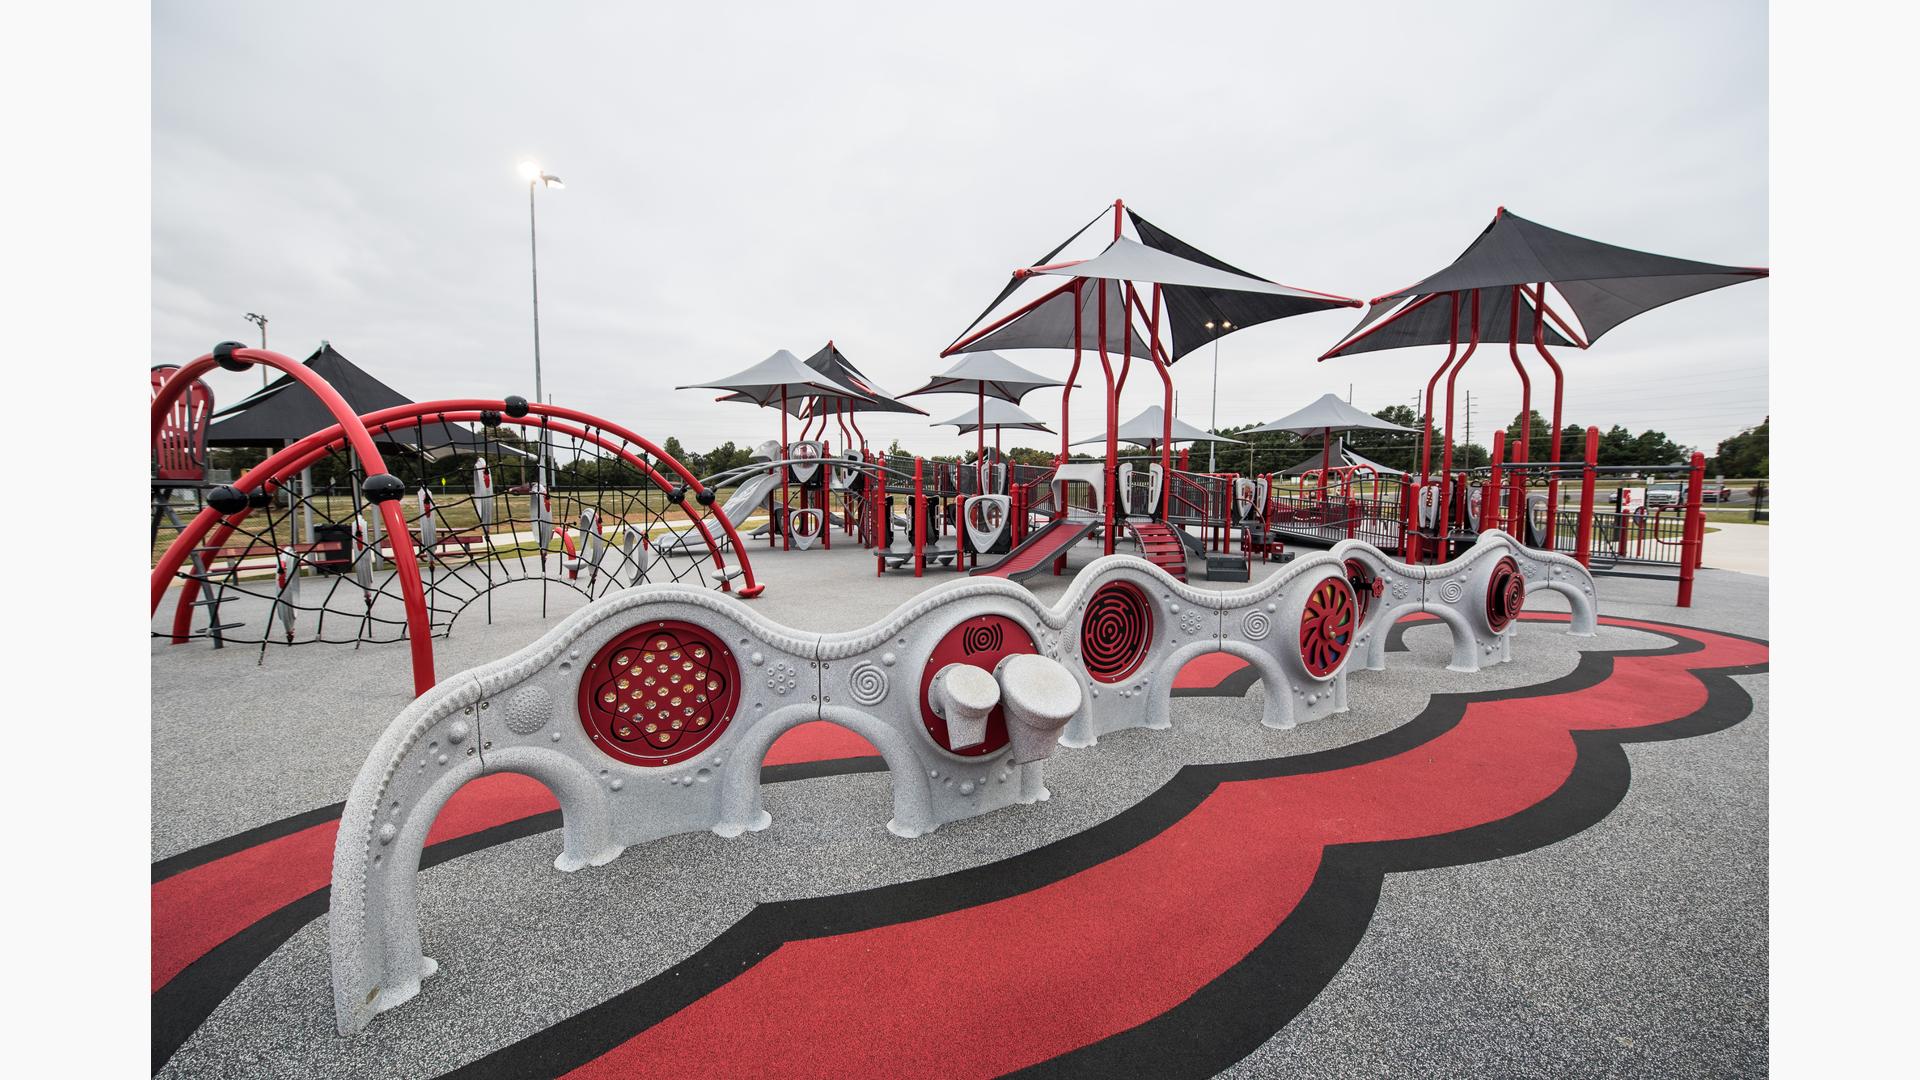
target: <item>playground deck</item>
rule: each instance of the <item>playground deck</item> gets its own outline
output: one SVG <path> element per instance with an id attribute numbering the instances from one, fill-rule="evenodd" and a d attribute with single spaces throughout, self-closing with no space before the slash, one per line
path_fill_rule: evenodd
<path id="1" fill-rule="evenodd" d="M 776 743 L 764 781 L 770 829 L 728 841 L 707 833 L 669 837 L 571 875 L 552 870 L 559 822 L 543 789 L 513 777 L 478 781 L 450 808 L 419 880 L 426 952 L 460 977 L 427 980 L 418 998 L 349 1039 L 334 1032 L 324 907 L 335 813 L 377 734 L 413 696 L 405 645 L 231 646 L 152 644 L 155 1070 L 166 1076 L 561 1075 L 998 1075 L 1024 1068 L 1093 1075 L 1747 1075 L 1766 1072 L 1768 803 L 1767 578 L 1714 570 L 1712 534 L 1691 610 L 1674 609 L 1670 582 L 1601 578 L 1601 632 L 1587 640 L 1560 633 L 1558 596 L 1531 600 L 1513 661 L 1471 675 L 1448 672 L 1445 632 L 1409 622 L 1385 672 L 1357 673 L 1351 711 L 1283 733 L 1260 727 L 1262 693 L 1229 657 L 1208 657 L 1182 672 L 1173 731 L 1127 730 L 1048 762 L 1052 801 L 955 823 L 914 841 L 887 833 L 888 777 L 859 738 L 812 724 Z M 1463 792 L 1518 779 L 1540 789 L 1486 825 L 1453 815 L 1465 807 L 1397 807 L 1391 789 L 1340 789 L 1337 778 L 1385 755 L 1414 757 L 1461 713 L 1461 694 L 1483 703 L 1554 695 L 1528 715 L 1564 720 L 1580 753 L 1572 771 L 1503 757 L 1454 762 Z M 799 553 L 752 547 L 765 616 L 822 631 L 859 627 L 956 572 L 872 574 L 872 554 L 851 544 Z M 1260 805 L 1248 829 L 1218 828 L 1180 795 L 1188 766 L 1287 759 L 1318 799 Z M 497 593 L 492 624 L 468 615 L 437 648 L 442 677 L 526 645 L 581 599 L 557 590 L 542 622 L 536 586 Z M 1403 809 L 1421 811 L 1396 838 L 1294 863 L 1253 856 L 1259 844 Z M 864 927 L 785 946 L 769 925 L 801 900 L 827 924 L 852 917 Z M 977 935 L 975 959 L 953 966 L 917 952 L 909 933 L 932 926 Z M 807 974 L 798 997 L 757 997 L 754 980 L 775 950 Z M 1061 578 L 1042 571 L 1025 584 L 1050 601 L 1098 551 L 1080 544 Z M 1042 961 L 1043 989 L 993 979 L 1024 957 Z M 1072 918 L 1000 917 L 1066 892 Z M 1181 863 L 1155 863 L 1169 833 L 1180 837 Z M 901 958 L 913 979 L 881 978 Z M 1253 560 L 1255 581 L 1280 568 Z"/>

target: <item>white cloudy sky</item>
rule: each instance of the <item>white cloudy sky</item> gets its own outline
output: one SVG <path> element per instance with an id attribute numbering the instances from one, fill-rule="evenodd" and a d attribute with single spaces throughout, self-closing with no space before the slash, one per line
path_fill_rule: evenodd
<path id="1" fill-rule="evenodd" d="M 514 165 L 533 155 L 569 185 L 540 195 L 542 338 L 547 389 L 561 401 L 696 448 L 767 437 L 775 416 L 672 387 L 738 371 L 783 346 L 804 357 L 830 338 L 888 390 L 904 391 L 947 363 L 936 356 L 1007 279 L 1116 197 L 1198 247 L 1265 277 L 1364 299 L 1402 286 L 1450 262 L 1502 205 L 1544 224 L 1630 247 L 1739 265 L 1767 265 L 1767 10 L 1757 3 L 1425 4 L 803 5 L 480 4 L 164 4 L 153 7 L 153 361 L 183 361 L 221 339 L 255 340 L 243 312 L 266 313 L 273 347 L 304 358 L 322 339 L 414 399 L 532 392 L 525 191 Z M 1621 326 L 1588 352 L 1568 354 L 1568 420 L 1656 427 L 1704 448 L 1767 414 L 1768 283 L 1698 296 Z M 1441 354 L 1409 349 L 1315 363 L 1358 313 L 1334 311 L 1251 328 L 1221 346 L 1219 424 L 1267 421 L 1331 389 L 1369 409 L 1412 400 Z M 1477 437 L 1513 414 L 1519 390 L 1508 360 L 1489 352 L 1466 369 Z M 918 418 L 872 418 L 868 437 L 934 453 L 960 444 Z M 1210 355 L 1197 351 L 1174 368 L 1184 418 L 1206 427 Z M 1076 436 L 1102 426 L 1094 394 L 1075 400 Z M 1013 359 L 1063 377 L 1067 354 L 1025 351 Z M 1158 400 L 1152 379 L 1130 382 L 1123 416 Z M 258 380 L 220 373 L 215 392 L 232 402 Z M 964 398 L 922 398 L 937 420 L 967 407 Z M 1058 412 L 1049 390 L 1024 403 L 1042 416 Z"/>

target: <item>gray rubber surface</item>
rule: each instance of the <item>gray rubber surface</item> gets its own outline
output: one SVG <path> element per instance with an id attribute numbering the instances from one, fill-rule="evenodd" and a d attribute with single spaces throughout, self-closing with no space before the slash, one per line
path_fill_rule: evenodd
<path id="1" fill-rule="evenodd" d="M 420 901 L 426 950 L 442 967 L 417 998 L 349 1040 L 334 1033 L 324 917 L 306 926 L 241 984 L 166 1066 L 166 1076 L 431 1076 L 520 1039 L 647 979 L 697 949 L 762 901 L 837 893 L 979 865 L 1076 833 L 1135 804 L 1185 765 L 1303 753 L 1366 739 L 1406 722 L 1437 693 L 1532 685 L 1570 673 L 1581 649 L 1656 648 L 1666 640 L 1619 628 L 1578 640 L 1551 626 L 1523 624 L 1512 662 L 1469 675 L 1446 672 L 1447 634 L 1437 626 L 1414 626 L 1386 671 L 1353 676 L 1350 712 L 1283 733 L 1260 728 L 1261 688 L 1241 698 L 1178 698 L 1173 732 L 1127 731 L 1049 761 L 1050 802 L 953 824 L 917 841 L 891 837 L 885 772 L 771 784 L 764 799 L 774 826 L 735 840 L 688 834 L 633 848 L 607 866 L 564 875 L 552 870 L 557 832 L 496 845 L 423 872 Z M 1755 702 L 1751 717 L 1720 734 L 1630 747 L 1632 790 L 1611 816 L 1560 844 L 1496 861 L 1390 876 L 1364 941 L 1315 1002 L 1229 1074 L 1244 1076 L 1721 1076 L 1765 1073 L 1767 1056 L 1767 679 L 1742 677 Z M 412 696 L 404 646 L 270 648 L 216 650 L 154 642 L 153 857 L 158 858 L 342 798 L 375 735 Z M 874 577 L 872 556 L 853 548 L 753 556 L 768 593 L 754 603 L 773 619 L 824 630 L 861 626 L 953 572 Z M 1691 611 L 1672 608 L 1672 584 L 1602 577 L 1602 612 L 1766 636 L 1766 579 L 1704 572 Z M 436 650 L 442 674 L 507 653 L 544 632 L 536 596 L 498 595 L 493 626 L 465 618 Z M 1028 584 L 1051 600 L 1069 579 L 1038 576 Z"/>

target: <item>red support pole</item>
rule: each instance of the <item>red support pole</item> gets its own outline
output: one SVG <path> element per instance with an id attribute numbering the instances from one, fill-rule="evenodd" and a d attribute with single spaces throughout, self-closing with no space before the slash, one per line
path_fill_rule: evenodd
<path id="1" fill-rule="evenodd" d="M 790 550 L 790 538 L 786 510 L 790 498 L 788 484 L 790 468 L 783 464 L 781 468 L 780 503 L 778 510 L 770 510 L 769 517 L 770 528 L 768 544 L 772 544 L 772 528 L 777 527 L 782 539 L 782 551 Z M 787 391 L 783 385 L 781 397 L 781 443 L 780 460 L 785 461 L 790 455 L 788 435 Z M 781 520 L 775 521 L 776 514 Z"/>
<path id="2" fill-rule="evenodd" d="M 1106 438 L 1106 457 L 1103 469 L 1103 554 L 1112 555 L 1115 549 L 1113 530 L 1115 475 L 1117 468 L 1117 436 L 1118 394 L 1107 350 L 1107 290 L 1097 282 L 1098 292 L 1098 348 L 1105 378 L 1107 423 Z M 1117 239 L 1119 226 L 1119 201 L 1115 203 L 1115 226 Z"/>
<path id="3" fill-rule="evenodd" d="M 820 483 L 820 532 L 824 550 L 831 550 L 832 525 L 830 519 L 832 507 L 832 458 L 830 444 L 822 440 L 820 472 L 816 474 Z M 825 435 L 825 419 L 823 415 L 822 424 L 822 434 Z"/>
<path id="4" fill-rule="evenodd" d="M 1536 350 L 1552 371 L 1554 379 L 1550 459 L 1557 463 L 1562 461 L 1562 440 L 1564 375 L 1560 366 L 1544 344 L 1545 284 L 1541 283 L 1536 286 L 1536 302 L 1534 328 L 1534 342 Z M 1548 517 L 1544 546 L 1549 550 L 1555 550 L 1555 527 L 1557 515 L 1559 484 L 1558 475 L 1550 475 L 1547 484 L 1547 497 L 1551 511 Z"/>
<path id="5" fill-rule="evenodd" d="M 917 455 L 914 459 L 914 486 L 912 506 L 914 516 L 911 523 L 914 555 L 914 574 L 916 578 L 923 576 L 925 564 L 926 510 L 923 483 L 924 461 Z"/>
<path id="6" fill-rule="evenodd" d="M 1459 306 L 1457 293 L 1449 293 L 1450 310 L 1449 347 L 1446 356 L 1430 378 L 1426 391 L 1421 444 L 1420 484 L 1424 486 L 1430 479 L 1431 445 L 1435 389 L 1439 379 L 1456 360 L 1459 342 L 1458 328 Z"/>
<path id="7" fill-rule="evenodd" d="M 1585 430 L 1584 451 L 1584 463 L 1582 473 L 1580 507 L 1577 520 L 1574 557 L 1585 567 L 1590 566 L 1599 434 L 1597 427 L 1590 427 Z"/>
<path id="8" fill-rule="evenodd" d="M 1691 459 L 1683 535 L 1677 606 L 1684 608 L 1690 607 L 1695 573 L 1700 563 L 1704 538 L 1704 519 L 1702 511 L 1702 500 L 1704 481 L 1704 454 L 1696 450 Z"/>
<path id="9" fill-rule="evenodd" d="M 1075 279 L 1072 285 L 1074 321 L 1073 346 L 1073 360 L 1069 375 L 1062 388 L 1060 433 L 1061 439 L 1061 451 L 1056 465 L 1068 462 L 1070 454 L 1069 444 L 1070 440 L 1069 407 L 1070 396 L 1081 366 L 1083 351 L 1083 323 L 1082 308 L 1084 279 Z"/>
<path id="10" fill-rule="evenodd" d="M 1455 383 L 1458 375 L 1477 349 L 1480 318 L 1480 292 L 1477 288 L 1471 293 L 1470 310 L 1471 326 L 1468 347 L 1449 371 L 1446 390 L 1446 418 L 1440 480 L 1441 488 L 1437 521 L 1442 554 L 1449 548 L 1447 538 L 1451 531 L 1451 515 L 1452 454 L 1455 407 Z"/>
<path id="11" fill-rule="evenodd" d="M 1510 480 L 1510 495 L 1508 511 L 1509 534 L 1524 545 L 1527 509 L 1526 504 L 1526 473 L 1524 468 L 1514 468 Z M 1525 466 L 1524 446 L 1512 446 L 1509 451 L 1511 460 L 1518 466 Z"/>
<path id="12" fill-rule="evenodd" d="M 968 497 L 963 493 L 957 493 L 955 501 L 955 569 L 964 572 L 969 565 L 968 558 L 971 553 L 974 561 L 971 565 L 977 565 L 977 553 L 969 552 L 968 536 L 965 527 L 965 514 Z"/>
<path id="13" fill-rule="evenodd" d="M 1505 431 L 1495 430 L 1491 444 L 1489 480 L 1482 490 L 1480 517 L 1481 528 L 1477 531 L 1484 532 L 1493 528 L 1501 528 L 1502 461 L 1506 451 Z"/>

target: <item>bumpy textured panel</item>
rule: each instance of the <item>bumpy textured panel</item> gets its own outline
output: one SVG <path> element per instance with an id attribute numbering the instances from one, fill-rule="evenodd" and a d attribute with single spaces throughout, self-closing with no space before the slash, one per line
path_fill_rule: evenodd
<path id="1" fill-rule="evenodd" d="M 1454 646 L 1450 669 L 1469 672 L 1510 658 L 1514 623 L 1530 591 L 1554 591 L 1566 597 L 1572 612 L 1569 632 L 1582 637 L 1594 633 L 1596 592 L 1592 575 L 1572 557 L 1526 547 L 1501 530 L 1489 530 L 1461 557 L 1439 565 L 1411 565 L 1394 561 L 1372 545 L 1356 540 L 1341 541 L 1330 552 L 1346 564 L 1350 580 L 1365 576 L 1380 584 L 1374 600 L 1364 612 L 1358 639 L 1367 670 L 1384 668 L 1386 631 L 1403 616 L 1417 612 L 1434 614 L 1449 628 Z"/>
<path id="2" fill-rule="evenodd" d="M 383 733 L 356 779 L 345 807 L 335 849 L 330 925 L 336 1011 L 341 1031 L 352 1032 L 415 994 L 437 965 L 421 953 L 414 889 L 421 850 L 436 814 L 462 784 L 487 773 L 516 771 L 552 789 L 563 813 L 560 871 L 605 864 L 631 844 L 700 829 L 732 837 L 771 823 L 760 801 L 760 765 L 779 735 L 802 723 L 825 719 L 871 742 L 889 767 L 896 835 L 918 837 L 948 822 L 1046 799 L 1043 762 L 1055 744 L 1090 745 L 1105 733 L 1130 727 L 1169 727 L 1173 678 L 1195 656 L 1222 651 L 1246 659 L 1266 684 L 1265 726 L 1282 729 L 1347 708 L 1347 672 L 1407 610 L 1433 610 L 1455 631 L 1457 666 L 1508 647 L 1488 619 L 1512 618 L 1529 588 L 1563 591 L 1574 604 L 1574 632 L 1593 631 L 1592 581 L 1571 559 L 1526 549 L 1492 532 L 1461 559 L 1439 567 L 1407 567 L 1355 542 L 1296 560 L 1254 586 L 1230 592 L 1189 587 L 1139 557 L 1111 555 L 1086 567 L 1052 608 L 1015 582 L 968 577 L 928 590 L 866 630 L 821 635 L 778 625 L 730 596 L 679 585 L 645 585 L 594 601 L 516 654 L 450 678 L 409 706 Z M 990 672 L 991 685 L 972 674 L 959 699 L 942 692 L 939 676 L 956 665 Z M 954 721 L 985 728 L 953 740 L 940 703 L 956 706 Z"/>

